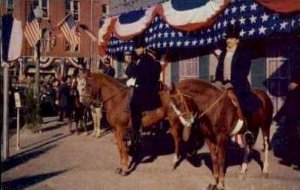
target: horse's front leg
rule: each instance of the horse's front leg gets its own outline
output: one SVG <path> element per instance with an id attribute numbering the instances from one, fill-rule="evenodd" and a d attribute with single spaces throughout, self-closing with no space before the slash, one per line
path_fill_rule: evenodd
<path id="1" fill-rule="evenodd" d="M 213 170 L 214 182 L 208 185 L 207 190 L 216 190 L 219 182 L 219 173 L 218 160 L 217 147 L 215 143 L 210 140 L 206 138 L 205 140 L 207 145 L 208 145 L 210 152 L 212 162 Z"/>
<path id="2" fill-rule="evenodd" d="M 173 169 L 177 169 L 176 168 L 178 165 L 180 158 L 180 143 L 179 130 L 178 132 L 179 128 L 179 123 L 175 124 L 175 122 L 171 121 L 170 120 L 170 124 L 171 126 L 169 130 L 172 136 L 174 141 L 175 149 L 173 160 Z"/>
<path id="3" fill-rule="evenodd" d="M 124 131 L 122 128 L 121 129 L 117 129 L 115 132 L 115 137 L 117 142 L 120 158 L 120 167 L 116 170 L 118 174 L 122 175 L 123 176 L 128 175 L 129 171 L 129 159 L 127 151 L 127 149 L 125 141 L 123 141 Z"/>
<path id="4" fill-rule="evenodd" d="M 223 135 L 221 135 L 218 140 L 217 147 L 217 159 L 218 159 L 219 183 L 220 187 L 216 188 L 220 190 L 222 189 L 225 189 L 225 157 L 227 146 L 228 139 L 227 136 Z"/>

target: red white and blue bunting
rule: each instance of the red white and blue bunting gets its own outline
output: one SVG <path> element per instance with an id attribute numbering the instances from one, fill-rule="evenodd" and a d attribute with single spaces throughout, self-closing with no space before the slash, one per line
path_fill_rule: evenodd
<path id="1" fill-rule="evenodd" d="M 125 40 L 129 40 L 141 33 L 146 29 L 151 22 L 153 20 L 155 7 L 152 7 L 146 10 L 139 10 L 120 15 L 115 24 L 114 29 L 114 34 L 120 39 Z"/>
<path id="2" fill-rule="evenodd" d="M 211 47 L 219 43 L 226 34 L 226 29 L 229 24 L 239 23 L 241 27 L 241 31 L 240 35 L 242 39 L 257 39 L 266 37 L 275 34 L 287 34 L 299 31 L 300 27 L 300 3 L 292 0 L 281 1 L 289 4 L 290 8 L 286 7 L 283 9 L 278 6 L 278 1 L 273 1 L 273 5 L 270 0 L 236 0 L 232 2 L 221 0 L 200 1 L 192 0 L 186 1 L 172 0 L 155 6 L 145 11 L 135 11 L 125 14 L 119 16 L 115 24 L 111 24 L 112 30 L 106 30 L 105 34 L 109 40 L 106 51 L 113 54 L 123 52 L 128 50 L 132 50 L 132 43 L 131 39 L 135 36 L 143 32 L 145 35 L 145 40 L 148 46 L 159 50 L 189 48 L 202 48 Z M 295 6 L 291 6 L 294 2 Z M 278 8 L 279 12 L 275 9 Z"/>
<path id="3" fill-rule="evenodd" d="M 215 19 L 221 12 L 230 2 L 230 0 L 216 0 L 212 1 L 208 0 L 191 0 L 187 2 L 179 0 L 175 0 L 171 1 L 168 1 L 157 6 L 158 13 L 168 24 L 177 29 L 185 31 L 191 31 L 205 27 L 209 27 Z"/>

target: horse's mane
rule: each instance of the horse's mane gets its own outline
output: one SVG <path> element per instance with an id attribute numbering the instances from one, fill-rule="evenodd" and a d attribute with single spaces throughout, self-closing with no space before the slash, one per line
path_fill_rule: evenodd
<path id="1" fill-rule="evenodd" d="M 125 88 L 123 89 L 128 88 L 120 82 L 115 78 L 111 77 L 101 73 L 91 73 L 90 77 L 91 76 L 93 78 L 98 79 L 96 78 L 100 79 L 104 79 L 115 85 L 117 86 L 115 87 L 121 88 Z"/>
<path id="2" fill-rule="evenodd" d="M 183 90 L 186 91 L 193 93 L 203 93 L 204 91 L 208 92 L 207 91 L 221 92 L 221 90 L 215 86 L 208 82 L 198 79 L 185 79 L 187 80 L 183 80 L 178 83 L 178 88 Z"/>

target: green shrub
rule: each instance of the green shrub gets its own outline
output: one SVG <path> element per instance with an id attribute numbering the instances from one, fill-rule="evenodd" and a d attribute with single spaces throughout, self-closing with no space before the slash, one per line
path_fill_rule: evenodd
<path id="1" fill-rule="evenodd" d="M 34 130 L 39 129 L 42 118 L 40 117 L 39 110 L 37 106 L 37 99 L 35 98 L 33 88 L 28 88 L 27 92 L 25 96 L 23 111 L 24 115 L 23 114 L 24 118 L 26 127 L 32 130 Z"/>

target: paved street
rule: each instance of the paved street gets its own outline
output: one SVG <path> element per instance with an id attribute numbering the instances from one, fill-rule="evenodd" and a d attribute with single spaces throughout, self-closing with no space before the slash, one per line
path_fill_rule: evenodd
<path id="1" fill-rule="evenodd" d="M 21 143 L 22 149 L 19 153 L 15 151 L 15 135 L 10 140 L 10 153 L 11 157 L 10 161 L 1 166 L 1 189 L 41 189 L 45 190 L 56 189 L 95 189 L 99 190 L 114 189 L 130 190 L 135 189 L 156 190 L 191 190 L 202 189 L 206 187 L 212 179 L 210 167 L 210 161 L 206 147 L 202 148 L 198 155 L 197 159 L 191 161 L 183 160 L 179 166 L 174 172 L 172 169 L 172 142 L 169 135 L 163 135 L 159 137 L 153 143 L 153 138 L 145 139 L 143 147 L 144 152 L 151 153 L 155 152 L 159 155 L 152 159 L 146 156 L 133 172 L 129 176 L 123 177 L 116 175 L 114 171 L 118 165 L 118 152 L 111 133 L 108 133 L 98 139 L 82 134 L 78 135 L 69 133 L 67 126 L 59 125 L 54 118 L 48 118 L 47 122 L 44 126 L 44 132 L 32 134 L 22 130 L 21 139 Z M 242 154 L 237 151 L 231 150 L 228 156 L 228 166 L 226 176 L 226 189 L 231 190 L 258 190 L 262 189 L 283 190 L 300 190 L 300 171 L 292 168 L 292 166 L 287 166 L 279 164 L 279 159 L 273 156 L 273 152 L 270 152 L 270 174 L 267 179 L 261 178 L 261 174 L 259 165 L 255 160 L 251 160 L 246 178 L 243 180 L 238 178 L 239 170 L 239 162 L 242 158 Z M 259 136 L 259 140 L 255 145 L 256 150 L 260 150 L 262 144 Z M 255 154 L 255 157 L 257 161 L 259 156 Z M 272 128 L 274 134 L 275 127 Z"/>

